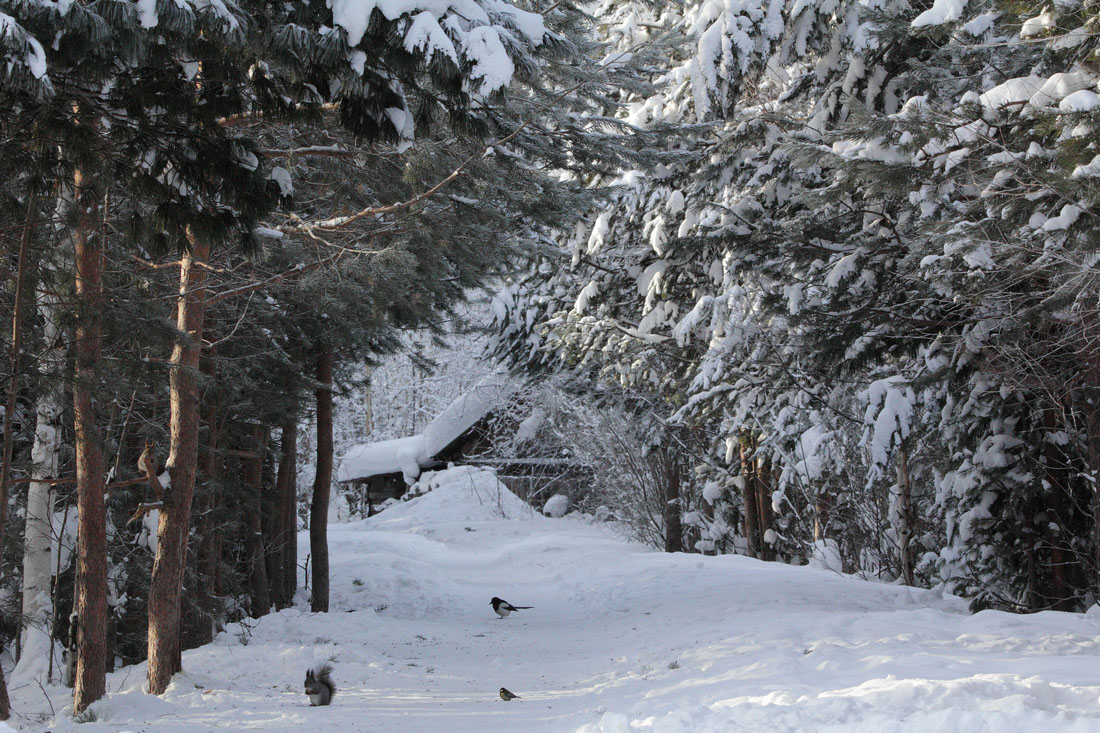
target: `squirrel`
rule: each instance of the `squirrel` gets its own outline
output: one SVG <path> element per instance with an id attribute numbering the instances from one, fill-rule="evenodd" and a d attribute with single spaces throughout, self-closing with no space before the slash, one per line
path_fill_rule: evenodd
<path id="1" fill-rule="evenodd" d="M 336 688 L 331 677 L 332 665 L 326 662 L 308 669 L 306 675 L 304 685 L 305 693 L 309 698 L 312 706 L 320 706 L 329 705 L 332 698 L 336 693 Z"/>
<path id="2" fill-rule="evenodd" d="M 145 476 L 151 475 L 156 476 L 155 445 L 152 441 L 148 441 L 144 443 L 144 448 L 138 459 L 137 464 L 139 471 Z"/>

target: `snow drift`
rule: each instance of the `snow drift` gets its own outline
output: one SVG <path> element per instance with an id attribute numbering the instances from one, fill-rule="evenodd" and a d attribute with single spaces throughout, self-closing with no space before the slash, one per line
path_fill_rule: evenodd
<path id="1" fill-rule="evenodd" d="M 665 554 L 620 540 L 607 524 L 541 517 L 508 491 L 490 471 L 466 467 L 426 474 L 420 482 L 424 493 L 359 523 L 330 525 L 332 613 L 310 614 L 304 593 L 298 607 L 229 627 L 213 644 L 184 653 L 184 671 L 160 699 L 143 694 L 144 664 L 110 674 L 108 698 L 92 706 L 98 721 L 80 724 L 52 709 L 40 690 L 24 687 L 11 691 L 22 728 L 58 731 L 146 731 L 287 730 L 438 732 L 548 731 L 685 733 L 691 731 L 916 731 L 1095 730 L 1100 721 L 1096 659 L 1100 654 L 1100 612 L 1085 615 L 1045 612 L 1021 617 L 991 610 L 970 616 L 961 600 L 928 591 L 863 581 L 822 570 L 755 561 L 744 557 Z M 310 708 L 300 684 L 306 666 L 331 657 L 340 694 L 330 708 Z M 533 609 L 502 620 L 493 614 L 488 601 L 494 595 Z M 503 685 L 523 698 L 506 704 L 496 694 Z M 53 686 L 45 690 L 56 706 L 70 691 Z M 308 552 L 308 536 L 301 535 L 301 558 Z"/>

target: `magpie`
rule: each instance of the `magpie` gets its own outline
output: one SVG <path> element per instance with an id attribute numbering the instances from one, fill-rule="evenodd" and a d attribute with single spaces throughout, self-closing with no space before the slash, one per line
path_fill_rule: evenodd
<path id="1" fill-rule="evenodd" d="M 511 692 L 502 686 L 499 691 L 499 695 L 502 700 L 506 701 L 510 701 L 514 699 L 522 699 L 521 697 Z"/>
<path id="2" fill-rule="evenodd" d="M 494 610 L 501 618 L 505 618 L 512 612 L 522 609 L 529 609 L 534 607 L 515 606 L 497 597 L 493 597 L 490 602 Z"/>

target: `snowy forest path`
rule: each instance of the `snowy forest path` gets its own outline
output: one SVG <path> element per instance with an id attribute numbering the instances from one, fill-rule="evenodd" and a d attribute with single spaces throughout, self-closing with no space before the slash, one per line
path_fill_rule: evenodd
<path id="1" fill-rule="evenodd" d="M 620 540 L 608 526 L 572 519 L 550 520 L 512 506 L 501 519 L 481 504 L 470 508 L 444 488 L 362 522 L 330 525 L 332 604 L 328 614 L 311 614 L 304 593 L 295 608 L 231 627 L 212 644 L 185 653 L 184 671 L 160 699 L 142 693 L 143 664 L 110 675 L 110 697 L 93 707 L 100 721 L 78 725 L 63 716 L 51 721 L 51 731 L 193 731 L 231 729 L 472 733 L 539 731 L 803 731 L 911 731 L 1095 730 L 1100 722 L 1100 616 L 1046 612 L 1025 617 L 990 611 L 969 615 L 962 601 L 935 593 L 734 556 L 668 555 Z M 330 707 L 310 708 L 301 686 L 307 665 L 332 658 L 338 693 Z M 493 595 L 533 608 L 499 620 L 488 603 Z M 523 699 L 504 703 L 496 693 L 503 685 Z"/>

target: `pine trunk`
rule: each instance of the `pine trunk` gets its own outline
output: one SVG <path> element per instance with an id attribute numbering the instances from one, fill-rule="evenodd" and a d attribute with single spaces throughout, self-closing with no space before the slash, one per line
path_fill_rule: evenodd
<path id="1" fill-rule="evenodd" d="M 1100 410 L 1094 407 L 1088 416 L 1087 435 L 1087 441 L 1089 465 L 1089 473 L 1092 485 L 1091 490 L 1092 539 L 1093 547 L 1091 589 L 1094 596 L 1100 597 Z"/>
<path id="2" fill-rule="evenodd" d="M 267 430 L 257 425 L 253 430 L 253 456 L 246 459 L 243 481 L 249 488 L 249 504 L 247 512 L 245 545 L 249 571 L 250 614 L 254 619 L 269 614 L 271 605 L 264 547 L 262 486 L 263 482 L 263 459 L 268 438 Z"/>
<path id="3" fill-rule="evenodd" d="M 333 356 L 331 350 L 322 346 L 317 353 L 316 378 L 318 385 L 316 390 L 317 462 L 310 516 L 310 539 L 313 568 L 313 590 L 311 607 L 313 612 L 327 612 L 329 608 L 329 570 L 327 536 L 327 523 L 333 466 L 333 417 L 332 398 Z"/>
<path id="4" fill-rule="evenodd" d="M 364 434 L 368 439 L 374 429 L 373 408 L 373 392 L 372 377 L 375 370 L 375 365 L 367 364 L 364 370 L 364 381 L 363 385 L 364 397 Z"/>
<path id="5" fill-rule="evenodd" d="M 280 457 L 274 492 L 269 508 L 270 526 L 266 533 L 266 541 L 268 548 L 268 577 L 273 603 L 278 610 L 288 607 L 292 603 L 294 589 L 286 586 L 286 564 L 293 562 L 289 545 L 295 538 L 291 522 L 293 514 L 288 515 L 287 509 L 288 493 L 292 491 L 293 478 L 290 472 L 292 467 L 287 453 L 293 454 L 293 444 L 296 433 L 296 416 L 290 416 L 284 422 L 281 429 Z"/>
<path id="6" fill-rule="evenodd" d="M 756 462 L 756 472 L 754 477 L 759 523 L 761 559 L 772 562 L 775 558 L 775 551 L 771 543 L 766 540 L 774 522 L 774 513 L 772 507 L 770 479 L 771 474 L 770 461 L 759 457 Z"/>
<path id="7" fill-rule="evenodd" d="M 76 287 L 78 314 L 75 337 L 76 365 L 74 390 L 74 414 L 78 516 L 75 619 L 76 664 L 74 684 L 74 710 L 80 712 L 105 694 L 107 605 L 106 600 L 107 572 L 105 480 L 105 461 L 100 430 L 100 416 L 95 394 L 101 356 L 103 296 L 102 283 L 104 243 L 98 230 L 101 195 L 78 171 L 75 178 L 78 212 L 75 235 Z"/>
<path id="8" fill-rule="evenodd" d="M 282 512 L 281 535 L 278 542 L 281 552 L 281 587 L 285 605 L 291 605 L 297 588 L 297 476 L 296 469 L 297 447 L 297 412 L 293 411 L 288 417 L 282 428 L 281 458 L 279 469 L 280 476 L 285 476 L 281 489 L 280 504 Z"/>
<path id="9" fill-rule="evenodd" d="M 207 487 L 201 496 L 197 519 L 199 539 L 197 563 L 197 602 L 202 611 L 202 618 L 198 620 L 194 633 L 194 641 L 197 646 L 211 642 L 216 632 L 220 628 L 221 602 L 218 593 L 220 585 L 217 579 L 221 562 L 220 522 L 217 509 L 220 473 L 218 459 L 218 401 L 215 394 L 207 391 L 202 410 L 206 431 L 199 462 L 199 474 Z M 216 366 L 212 349 L 200 359 L 200 369 L 210 384 L 214 384 L 216 376 Z"/>
<path id="10" fill-rule="evenodd" d="M 747 554 L 753 558 L 759 557 L 760 550 L 758 506 L 754 476 L 755 472 L 754 449 L 752 438 L 747 431 L 742 431 L 740 437 L 740 445 L 742 492 L 745 517 L 744 532 L 747 542 Z"/>
<path id="11" fill-rule="evenodd" d="M 286 607 L 283 596 L 282 573 L 282 548 L 280 542 L 282 531 L 283 514 L 282 499 L 284 491 L 283 483 L 284 477 L 277 471 L 274 485 L 264 493 L 261 503 L 263 522 L 263 542 L 265 567 L 271 605 L 278 610 Z"/>
<path id="12" fill-rule="evenodd" d="M 829 522 L 829 516 L 831 508 L 831 502 L 830 497 L 819 489 L 816 495 L 814 505 L 814 538 L 815 542 L 820 542 L 826 540 L 826 533 Z"/>
<path id="13" fill-rule="evenodd" d="M 680 465 L 671 451 L 667 451 L 665 457 L 666 481 L 666 491 L 664 507 L 665 552 L 683 552 L 683 533 L 681 513 L 681 480 Z"/>
<path id="14" fill-rule="evenodd" d="M 1026 584 L 1024 602 L 1027 610 L 1034 612 L 1042 609 L 1043 603 L 1040 596 L 1039 588 L 1037 547 L 1035 530 L 1036 526 L 1035 501 L 1026 501 L 1023 507 L 1023 520 L 1022 533 L 1025 538 L 1026 544 L 1024 548 L 1026 571 Z"/>
<path id="15" fill-rule="evenodd" d="M 280 549 L 276 547 L 276 538 L 279 533 L 279 524 L 281 520 L 281 507 L 278 500 L 281 495 L 281 487 L 276 483 L 262 492 L 261 496 L 263 560 L 265 569 L 270 607 L 278 610 L 285 607 L 282 598 L 281 567 Z"/>
<path id="16" fill-rule="evenodd" d="M 1053 609 L 1063 611 L 1073 611 L 1075 604 L 1075 593 L 1067 574 L 1071 556 L 1069 545 L 1070 537 L 1065 530 L 1065 510 L 1069 483 L 1067 477 L 1069 462 L 1062 448 L 1054 440 L 1043 440 L 1043 453 L 1045 477 L 1050 487 L 1050 497 L 1048 506 L 1051 522 L 1056 528 L 1050 543 L 1050 562 L 1051 580 L 1048 595 L 1054 602 Z M 1043 411 L 1044 428 L 1050 434 L 1064 428 L 1054 408 L 1048 408 Z"/>
<path id="17" fill-rule="evenodd" d="M 198 380 L 206 299 L 207 270 L 202 266 L 208 261 L 210 250 L 209 243 L 188 231 L 190 250 L 181 258 L 179 295 L 177 303 L 177 334 L 170 361 L 170 451 L 168 461 L 170 484 L 166 491 L 158 527 L 158 545 L 151 578 L 148 609 L 148 673 L 149 693 L 159 695 L 165 691 L 173 674 L 181 670 L 181 600 L 183 577 L 186 566 L 190 514 L 196 473 L 200 417 Z"/>
<path id="18" fill-rule="evenodd" d="M 915 554 L 912 547 L 913 523 L 913 513 L 910 476 L 907 449 L 903 446 L 898 450 L 897 466 L 898 504 L 897 509 L 898 525 L 896 529 L 898 541 L 903 583 L 911 586 L 915 585 Z"/>

